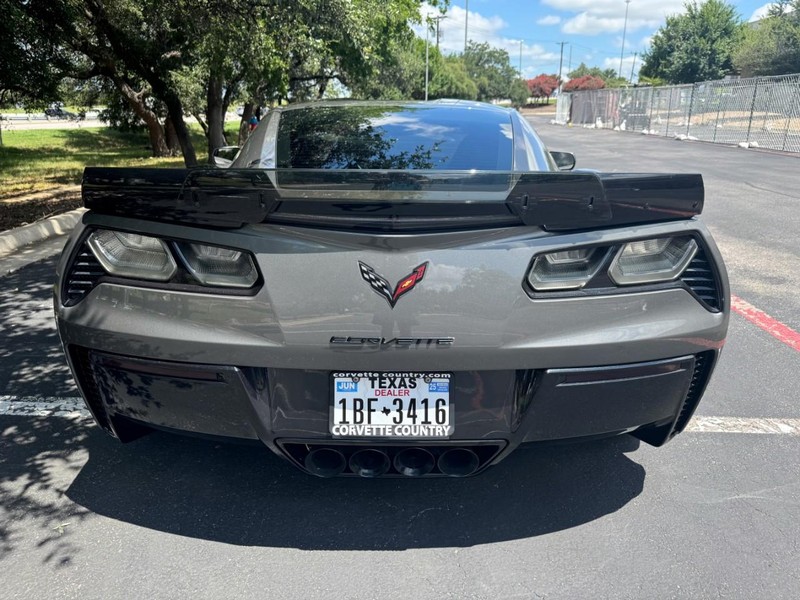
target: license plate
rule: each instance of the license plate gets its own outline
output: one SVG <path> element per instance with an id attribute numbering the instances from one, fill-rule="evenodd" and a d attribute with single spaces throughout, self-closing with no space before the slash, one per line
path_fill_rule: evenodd
<path id="1" fill-rule="evenodd" d="M 330 432 L 335 437 L 445 438 L 452 435 L 454 428 L 451 417 L 450 394 L 451 373 L 425 373 L 403 372 L 382 373 L 362 372 L 333 372 L 333 402 L 330 412 Z"/>

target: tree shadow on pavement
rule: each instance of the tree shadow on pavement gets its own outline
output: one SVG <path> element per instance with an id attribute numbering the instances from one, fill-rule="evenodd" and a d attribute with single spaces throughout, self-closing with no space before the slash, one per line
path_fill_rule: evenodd
<path id="1" fill-rule="evenodd" d="M 78 395 L 58 338 L 53 316 L 52 297 L 57 256 L 47 260 L 26 266 L 10 274 L 0 278 L 0 377 L 0 395 L 33 396 L 74 396 Z"/>
<path id="2" fill-rule="evenodd" d="M 63 495 L 85 463 L 87 446 L 92 439 L 96 443 L 104 441 L 98 428 L 91 426 L 87 418 L 78 419 L 43 417 L 0 416 L 0 561 L 19 548 L 30 554 L 34 547 L 44 552 L 43 562 L 55 566 L 67 566 L 80 549 L 71 539 L 71 534 L 81 522 L 92 516 L 89 510 L 71 502 Z"/>

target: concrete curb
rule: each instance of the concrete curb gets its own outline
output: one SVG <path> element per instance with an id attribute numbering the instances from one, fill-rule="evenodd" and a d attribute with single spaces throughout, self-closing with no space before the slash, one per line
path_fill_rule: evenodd
<path id="1" fill-rule="evenodd" d="M 0 233 L 0 258 L 6 257 L 14 253 L 23 247 L 69 233 L 77 224 L 86 210 L 85 208 L 80 208 L 14 229 Z"/>

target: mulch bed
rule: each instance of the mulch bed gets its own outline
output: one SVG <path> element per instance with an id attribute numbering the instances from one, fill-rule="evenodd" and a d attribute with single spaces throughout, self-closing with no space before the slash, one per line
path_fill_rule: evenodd
<path id="1" fill-rule="evenodd" d="M 62 194 L 58 194 L 51 198 L 0 200 L 0 232 L 34 222 L 44 218 L 72 210 L 82 206 L 82 201 L 79 192 L 65 192 Z"/>

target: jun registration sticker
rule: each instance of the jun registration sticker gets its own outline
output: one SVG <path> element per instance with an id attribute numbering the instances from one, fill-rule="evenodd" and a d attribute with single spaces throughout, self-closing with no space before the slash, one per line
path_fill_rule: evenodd
<path id="1" fill-rule="evenodd" d="M 332 375 L 333 401 L 330 411 L 330 432 L 335 437 L 443 438 L 451 436 L 454 430 L 450 400 L 451 373 L 379 372 L 337 372 Z"/>

